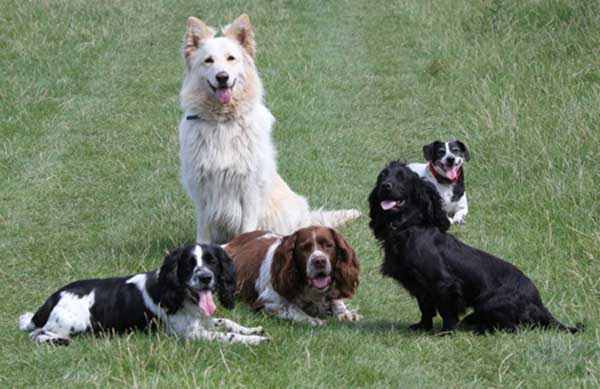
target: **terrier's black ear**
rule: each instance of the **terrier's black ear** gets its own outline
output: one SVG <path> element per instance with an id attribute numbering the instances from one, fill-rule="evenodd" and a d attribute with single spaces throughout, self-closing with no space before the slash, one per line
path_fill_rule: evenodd
<path id="1" fill-rule="evenodd" d="M 462 142 L 458 140 L 455 141 L 455 142 L 464 154 L 465 160 L 468 161 L 470 160 L 470 154 L 465 144 Z"/>
<path id="2" fill-rule="evenodd" d="M 435 141 L 429 144 L 423 146 L 423 155 L 426 161 L 433 161 L 434 156 L 434 152 L 435 144 L 440 141 Z"/>

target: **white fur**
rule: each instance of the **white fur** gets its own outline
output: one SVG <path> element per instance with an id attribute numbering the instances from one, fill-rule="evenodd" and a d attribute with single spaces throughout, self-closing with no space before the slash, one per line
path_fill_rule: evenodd
<path id="1" fill-rule="evenodd" d="M 155 315 L 159 318 L 163 320 L 167 318 L 166 312 L 156 304 L 150 296 L 146 288 L 147 275 L 143 273 L 134 276 L 128 279 L 125 283 L 131 284 L 135 284 L 138 289 L 141 293 L 144 301 L 145 306 Z M 159 275 L 157 269 L 156 278 Z"/>
<path id="2" fill-rule="evenodd" d="M 34 324 L 33 325 L 32 319 L 34 315 L 32 312 L 24 312 L 19 318 L 19 329 L 23 331 L 31 331 L 36 328 Z"/>
<path id="3" fill-rule="evenodd" d="M 358 210 L 328 211 L 311 211 L 305 198 L 293 192 L 277 172 L 275 148 L 272 141 L 271 134 L 274 118 L 263 102 L 263 89 L 252 58 L 236 40 L 226 36 L 217 38 L 207 37 L 186 59 L 186 73 L 180 95 L 184 116 L 180 123 L 179 130 L 181 175 L 184 187 L 195 205 L 196 219 L 196 237 L 198 242 L 224 243 L 241 233 L 261 229 L 289 235 L 300 227 L 316 224 L 334 227 L 359 216 Z M 216 85 L 216 75 L 220 72 L 226 72 L 230 78 L 234 97 L 230 107 L 219 103 L 209 85 Z M 188 115 L 198 115 L 199 119 L 187 120 Z M 205 63 L 210 56 L 212 63 Z"/>
<path id="4" fill-rule="evenodd" d="M 466 191 L 460 199 L 456 202 L 452 201 L 453 193 L 453 189 L 452 185 L 440 184 L 430 171 L 427 163 L 412 163 L 407 165 L 409 168 L 420 176 L 433 184 L 442 198 L 442 204 L 443 210 L 449 215 L 453 216 L 448 218 L 452 224 L 461 224 L 465 222 L 465 217 L 468 212 L 467 196 Z M 445 173 L 437 171 L 442 175 Z M 434 169 L 439 170 L 435 166 Z M 446 148 L 448 147 L 446 143 Z"/>

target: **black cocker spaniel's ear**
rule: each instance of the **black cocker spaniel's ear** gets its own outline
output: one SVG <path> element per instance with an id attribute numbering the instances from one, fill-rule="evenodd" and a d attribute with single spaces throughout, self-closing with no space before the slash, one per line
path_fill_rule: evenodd
<path id="1" fill-rule="evenodd" d="M 228 309 L 233 309 L 235 306 L 235 302 L 234 295 L 236 287 L 236 274 L 233 262 L 230 256 L 226 253 L 224 249 L 216 245 L 211 246 L 212 255 L 217 259 L 218 265 L 216 276 L 218 297 L 221 304 Z"/>
<path id="2" fill-rule="evenodd" d="M 456 143 L 463 153 L 466 161 L 470 161 L 470 154 L 465 144 L 462 142 L 458 140 L 455 140 Z"/>
<path id="3" fill-rule="evenodd" d="M 378 187 L 379 182 L 376 183 L 368 198 L 369 204 L 369 218 L 370 216 L 369 226 L 373 231 L 375 238 L 381 241 L 385 239 L 387 233 L 387 229 L 383 211 L 380 205 L 380 200 L 378 194 Z"/>
<path id="4" fill-rule="evenodd" d="M 434 186 L 430 183 L 420 178 L 415 178 L 414 182 L 412 186 L 414 191 L 415 200 L 419 205 L 423 214 L 424 221 L 427 225 L 436 226 L 443 232 L 448 230 L 451 225 L 446 213 L 442 207 L 442 199 Z"/>
<path id="5" fill-rule="evenodd" d="M 182 248 L 177 248 L 166 256 L 160 269 L 158 280 L 159 286 L 159 303 L 161 307 L 167 311 L 167 313 L 174 313 L 182 306 L 185 295 L 185 286 L 179 281 L 178 272 L 179 262 L 186 250 Z"/>

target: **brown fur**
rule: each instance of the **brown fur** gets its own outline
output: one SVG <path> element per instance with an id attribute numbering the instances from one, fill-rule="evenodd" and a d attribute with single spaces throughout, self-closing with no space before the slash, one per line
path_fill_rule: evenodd
<path id="1" fill-rule="evenodd" d="M 237 276 L 237 282 L 236 295 L 243 301 L 249 304 L 254 305 L 258 297 L 255 287 L 255 283 L 259 276 L 261 264 L 265 257 L 269 247 L 276 241 L 277 237 L 265 238 L 260 238 L 269 232 L 263 231 L 255 231 L 239 235 L 225 246 L 225 250 L 233 260 Z"/>
<path id="2" fill-rule="evenodd" d="M 333 296 L 336 298 L 349 298 L 353 296 L 359 284 L 360 263 L 355 250 L 339 232 L 333 229 L 330 229 L 333 233 L 337 248 L 334 275 L 335 283 L 334 289 L 339 292 L 339 296 Z"/>
<path id="3" fill-rule="evenodd" d="M 327 254 L 331 262 L 333 283 L 329 294 L 331 298 L 351 298 L 359 284 L 360 263 L 355 251 L 342 234 L 332 228 L 314 226 L 298 230 L 293 234 L 281 238 L 283 243 L 275 250 L 271 271 L 271 283 L 277 293 L 289 300 L 294 300 L 305 288 L 307 281 L 305 271 L 308 259 L 314 248 L 313 235 L 315 235 L 318 249 Z M 260 238 L 268 233 L 261 230 L 240 235 L 233 240 L 224 248 L 233 259 L 238 279 L 237 293 L 243 301 L 255 305 L 258 297 L 255 287 L 256 282 L 260 274 L 260 268 L 269 248 L 276 240 L 276 236 Z"/>
<path id="4" fill-rule="evenodd" d="M 271 270 L 271 282 L 275 291 L 290 301 L 303 290 L 305 278 L 302 270 L 306 265 L 306 258 L 304 258 L 304 263 L 300 263 L 301 261 L 295 260 L 295 248 L 297 239 L 298 231 L 297 232 L 284 238 L 281 244 L 276 250 L 273 259 Z"/>

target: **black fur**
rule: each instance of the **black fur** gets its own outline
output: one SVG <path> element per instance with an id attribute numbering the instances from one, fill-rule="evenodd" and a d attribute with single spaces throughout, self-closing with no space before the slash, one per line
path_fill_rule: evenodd
<path id="1" fill-rule="evenodd" d="M 385 252 L 382 273 L 399 281 L 417 300 L 421 313 L 421 320 L 409 328 L 417 330 L 432 330 L 432 320 L 438 312 L 443 320 L 442 331 L 453 331 L 459 323 L 459 316 L 470 307 L 474 311 L 463 320 L 462 324 L 479 332 L 495 330 L 515 330 L 518 326 L 549 327 L 575 332 L 580 329 L 565 326 L 557 321 L 544 306 L 534 283 L 513 265 L 497 257 L 469 246 L 446 232 L 450 225 L 441 208 L 441 198 L 434 188 L 403 164 L 393 161 L 379 176 L 375 187 L 370 195 L 370 225 L 376 238 L 381 242 Z M 402 206 L 384 212 L 380 205 L 383 200 L 404 201 Z"/>
<path id="2" fill-rule="evenodd" d="M 217 288 L 219 300 L 223 306 L 229 309 L 233 309 L 235 305 L 234 295 L 236 287 L 236 274 L 233 262 L 227 253 L 220 246 L 209 246 L 205 249 L 205 253 L 204 257 L 211 257 L 217 260 L 209 263 L 214 266 L 213 272 L 216 276 Z"/>
<path id="3" fill-rule="evenodd" d="M 138 329 L 146 329 L 153 323 L 156 316 L 146 303 L 138 285 L 131 282 L 132 277 L 145 275 L 144 289 L 154 306 L 159 306 L 169 315 L 177 312 L 187 298 L 196 304 L 197 292 L 190 289 L 190 282 L 197 282 L 192 278 L 198 276 L 194 271 L 202 270 L 202 275 L 211 274 L 214 278 L 214 286 L 217 290 L 222 305 L 231 310 L 234 306 L 233 292 L 235 287 L 235 273 L 231 259 L 220 246 L 202 244 L 202 266 L 199 268 L 195 255 L 195 246 L 176 249 L 165 257 L 159 272 L 155 271 L 124 277 L 101 279 L 92 279 L 76 281 L 60 289 L 47 299 L 34 315 L 31 321 L 37 329 L 45 326 L 52 311 L 62 298 L 60 293 L 67 292 L 80 298 L 94 293 L 94 302 L 89 309 L 91 316 L 91 327 L 83 331 L 107 331 L 122 333 Z M 205 288 L 211 287 L 199 283 Z M 74 335 L 72 328 L 70 335 Z"/>

